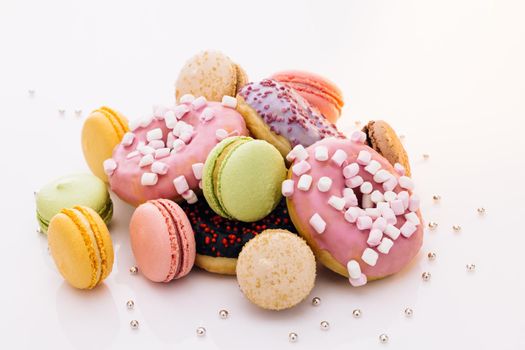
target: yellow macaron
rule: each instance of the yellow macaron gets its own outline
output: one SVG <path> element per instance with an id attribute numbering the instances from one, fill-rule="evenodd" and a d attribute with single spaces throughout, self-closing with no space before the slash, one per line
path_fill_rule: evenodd
<path id="1" fill-rule="evenodd" d="M 111 272 L 114 260 L 114 254 L 112 242 L 108 229 L 98 214 L 90 208 L 81 206 L 76 206 L 70 209 L 64 209 L 52 218 L 48 230 L 48 241 L 50 252 L 59 271 L 66 281 L 75 288 L 84 289 L 92 289 L 102 282 Z"/>
<path id="2" fill-rule="evenodd" d="M 84 156 L 89 167 L 94 174 L 105 182 L 109 181 L 108 180 L 103 168 L 103 163 L 106 159 L 111 158 L 113 150 L 121 141 L 125 133 L 129 131 L 128 121 L 122 114 L 108 107 L 104 106 L 91 112 L 83 126 L 81 139 Z"/>

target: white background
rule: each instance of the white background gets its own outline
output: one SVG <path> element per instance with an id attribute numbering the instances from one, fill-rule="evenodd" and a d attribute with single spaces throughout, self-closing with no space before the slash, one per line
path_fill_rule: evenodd
<path id="1" fill-rule="evenodd" d="M 518 1 L 489 0 L 296 2 L 162 1 L 4 1 L 0 3 L 1 214 L 0 348 L 106 349 L 183 348 L 292 348 L 487 349 L 516 349 L 525 347 L 524 257 L 525 85 L 525 3 Z M 115 217 L 111 227 L 117 257 L 113 272 L 103 285 L 92 291 L 75 291 L 62 281 L 48 254 L 45 236 L 36 233 L 33 191 L 56 176 L 87 170 L 82 156 L 79 137 L 83 120 L 89 111 L 105 103 L 134 119 L 149 111 L 153 103 L 173 104 L 174 79 L 186 58 L 206 48 L 220 49 L 242 65 L 254 81 L 278 70 L 292 68 L 314 71 L 333 79 L 344 91 L 346 105 L 339 126 L 346 131 L 352 130 L 355 121 L 384 118 L 405 136 L 426 220 L 439 222 L 439 230 L 427 232 L 423 248 L 414 263 L 396 276 L 353 290 L 345 279 L 320 267 L 315 288 L 308 300 L 290 311 L 276 312 L 261 311 L 243 298 L 233 277 L 216 276 L 195 269 L 187 278 L 165 285 L 152 283 L 127 271 L 134 264 L 126 228 L 133 209 L 115 198 Z M 194 331 L 199 324 L 207 328 L 207 336 L 197 339 Z M 218 311 L 221 307 L 230 311 L 230 319 L 219 320 Z M 288 344 L 288 332 L 298 332 L 299 343 Z M 308 301 L 314 296 L 322 297 L 322 305 L 314 308 Z M 353 308 L 361 308 L 363 315 L 359 320 L 350 316 Z M 130 330 L 129 323 L 133 318 L 140 321 L 140 330 Z M 322 319 L 332 324 L 328 332 L 318 329 Z M 433 273 L 430 283 L 421 280 L 423 270 Z M 379 344 L 378 335 L 388 333 L 389 344 Z M 410 320 L 402 312 L 408 306 L 415 311 Z M 135 310 L 125 309 L 128 298 L 135 300 Z M 476 263 L 474 274 L 466 271 L 466 263 Z M 481 218 L 475 210 L 482 205 L 488 212 Z M 431 250 L 438 256 L 432 263 L 425 256 Z M 442 195 L 440 204 L 433 204 L 432 194 Z M 462 225 L 461 233 L 451 232 L 454 224 Z M 74 110 L 82 109 L 82 117 L 76 117 Z"/>

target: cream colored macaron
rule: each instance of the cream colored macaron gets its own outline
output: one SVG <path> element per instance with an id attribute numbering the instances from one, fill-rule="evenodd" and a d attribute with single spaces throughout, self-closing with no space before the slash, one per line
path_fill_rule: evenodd
<path id="1" fill-rule="evenodd" d="M 236 272 L 240 289 L 249 300 L 261 308 L 273 310 L 281 310 L 295 306 L 307 297 L 313 288 L 316 275 L 316 265 L 314 256 L 311 250 L 303 239 L 286 230 L 265 230 L 246 244 L 238 257 Z"/>

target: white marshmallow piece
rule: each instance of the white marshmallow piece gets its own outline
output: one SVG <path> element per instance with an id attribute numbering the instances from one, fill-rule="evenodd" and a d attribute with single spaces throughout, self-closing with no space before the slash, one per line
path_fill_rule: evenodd
<path id="1" fill-rule="evenodd" d="M 419 210 L 420 206 L 420 200 L 418 195 L 414 194 L 411 197 L 410 195 L 409 205 L 409 209 L 411 212 L 415 212 Z"/>
<path id="2" fill-rule="evenodd" d="M 319 146 L 315 147 L 315 159 L 319 161 L 324 161 L 328 160 L 328 150 L 326 146 Z"/>
<path id="3" fill-rule="evenodd" d="M 415 225 L 410 221 L 407 221 L 401 226 L 400 231 L 401 233 L 404 237 L 409 238 L 416 230 L 417 229 Z"/>
<path id="4" fill-rule="evenodd" d="M 357 163 L 363 165 L 367 165 L 370 163 L 371 159 L 371 155 L 368 151 L 362 150 L 361 150 L 358 155 L 357 159 Z"/>
<path id="5" fill-rule="evenodd" d="M 371 195 L 369 194 L 363 194 L 362 197 L 362 207 L 366 209 L 369 208 L 374 208 L 374 204 L 371 199 Z"/>
<path id="6" fill-rule="evenodd" d="M 142 118 L 140 122 L 140 126 L 144 128 L 149 126 L 150 124 L 153 120 L 153 116 L 151 115 L 150 115 Z"/>
<path id="7" fill-rule="evenodd" d="M 358 175 L 359 176 L 355 176 L 346 180 L 345 181 L 345 185 L 348 187 L 353 189 L 354 188 L 360 187 L 363 183 L 363 181 L 364 181 L 362 177 Z"/>
<path id="8" fill-rule="evenodd" d="M 357 197 L 351 188 L 344 188 L 343 191 L 343 197 L 345 201 L 345 207 L 357 206 L 358 205 L 358 201 Z"/>
<path id="9" fill-rule="evenodd" d="M 310 189 L 312 181 L 312 177 L 311 176 L 307 174 L 303 174 L 299 179 L 297 186 L 299 190 L 306 191 L 307 191 Z"/>
<path id="10" fill-rule="evenodd" d="M 332 185 L 332 179 L 329 177 L 323 176 L 318 180 L 317 187 L 320 192 L 325 192 L 329 191 Z"/>
<path id="11" fill-rule="evenodd" d="M 192 171 L 194 175 L 195 179 L 200 180 L 202 179 L 202 176 L 204 164 L 202 163 L 196 163 L 192 164 Z"/>
<path id="12" fill-rule="evenodd" d="M 110 159 L 106 159 L 103 163 L 103 168 L 106 175 L 112 175 L 114 171 L 117 168 L 117 164 L 113 159 L 109 158 Z"/>
<path id="13" fill-rule="evenodd" d="M 226 130 L 222 129 L 217 129 L 215 133 L 215 135 L 218 141 L 221 141 L 228 137 L 228 132 Z"/>
<path id="14" fill-rule="evenodd" d="M 179 176 L 173 180 L 173 184 L 178 194 L 181 195 L 185 192 L 189 190 L 189 186 L 186 179 L 184 175 L 181 175 Z"/>
<path id="15" fill-rule="evenodd" d="M 409 205 L 409 195 L 407 191 L 402 191 L 398 193 L 397 198 L 401 200 L 403 204 L 404 208 L 404 210 L 407 210 Z"/>
<path id="16" fill-rule="evenodd" d="M 383 183 L 390 179 L 392 176 L 392 174 L 386 170 L 385 169 L 381 169 L 374 175 L 373 180 L 378 183 Z"/>
<path id="17" fill-rule="evenodd" d="M 349 280 L 350 284 L 354 287 L 359 287 L 363 286 L 367 284 L 367 276 L 364 274 L 362 272 L 359 278 L 349 278 Z"/>
<path id="18" fill-rule="evenodd" d="M 133 158 L 140 155 L 140 152 L 135 150 L 136 151 L 133 151 L 127 154 L 126 158 L 129 159 Z"/>
<path id="19" fill-rule="evenodd" d="M 166 147 L 165 146 L 164 142 L 161 140 L 153 140 L 148 143 L 148 146 L 154 148 L 156 150 L 162 148 Z"/>
<path id="20" fill-rule="evenodd" d="M 321 216 L 317 213 L 316 213 L 310 218 L 309 222 L 310 224 L 318 234 L 322 234 L 325 231 L 326 227 L 326 223 Z"/>
<path id="21" fill-rule="evenodd" d="M 384 196 L 384 200 L 387 202 L 391 202 L 395 200 L 397 198 L 397 194 L 395 192 L 391 191 L 386 191 L 383 196 Z"/>
<path id="22" fill-rule="evenodd" d="M 347 179 L 349 179 L 356 176 L 359 172 L 359 165 L 355 162 L 348 165 L 343 168 L 343 176 Z"/>
<path id="23" fill-rule="evenodd" d="M 398 183 L 398 181 L 396 177 L 394 176 L 390 176 L 388 180 L 387 180 L 383 183 L 383 187 L 384 191 L 393 191 L 397 185 Z"/>
<path id="24" fill-rule="evenodd" d="M 360 187 L 360 191 L 364 194 L 370 194 L 372 192 L 373 188 L 372 184 L 369 182 L 363 182 Z"/>
<path id="25" fill-rule="evenodd" d="M 301 175 L 306 173 L 307 172 L 311 169 L 311 166 L 308 161 L 304 160 L 301 161 L 297 163 L 292 166 L 292 172 L 297 176 L 301 176 Z"/>
<path id="26" fill-rule="evenodd" d="M 394 240 L 396 240 L 399 236 L 401 232 L 400 231 L 398 228 L 391 224 L 388 224 L 384 231 L 384 234 L 388 236 Z"/>
<path id="27" fill-rule="evenodd" d="M 201 122 L 207 122 L 211 120 L 215 117 L 215 112 L 213 108 L 207 107 L 206 107 L 201 114 L 199 118 Z"/>
<path id="28" fill-rule="evenodd" d="M 177 123 L 177 120 L 173 111 L 170 110 L 165 114 L 164 119 L 165 124 L 168 129 L 173 129 Z"/>
<path id="29" fill-rule="evenodd" d="M 351 207 L 345 212 L 344 216 L 345 220 L 351 223 L 355 223 L 361 213 L 359 208 L 355 207 Z"/>
<path id="30" fill-rule="evenodd" d="M 206 98 L 203 96 L 201 96 L 195 99 L 191 102 L 192 107 L 196 110 L 198 110 L 205 106 L 207 102 Z"/>
<path id="31" fill-rule="evenodd" d="M 374 175 L 381 169 L 381 165 L 378 161 L 374 160 L 371 160 L 365 167 L 364 169 L 369 173 L 373 175 Z"/>
<path id="32" fill-rule="evenodd" d="M 139 162 L 139 167 L 144 167 L 149 165 L 153 163 L 154 162 L 154 158 L 152 154 L 146 154 L 148 155 L 144 155 Z"/>
<path id="33" fill-rule="evenodd" d="M 151 167 L 151 171 L 155 173 L 160 175 L 164 175 L 168 172 L 169 168 L 169 167 L 166 163 L 158 161 L 154 161 Z"/>
<path id="34" fill-rule="evenodd" d="M 415 225 L 420 225 L 420 220 L 417 214 L 413 212 L 408 212 L 410 213 L 405 214 L 405 219 L 411 222 Z"/>
<path id="35" fill-rule="evenodd" d="M 177 139 L 173 141 L 172 148 L 172 154 L 174 154 L 182 150 L 186 145 L 183 140 L 179 139 Z"/>
<path id="36" fill-rule="evenodd" d="M 335 196 L 331 196 L 328 201 L 328 204 L 334 208 L 339 211 L 343 210 L 345 205 L 345 201 L 344 198 Z"/>
<path id="37" fill-rule="evenodd" d="M 187 105 L 183 104 L 176 106 L 173 109 L 173 113 L 176 119 L 179 120 L 183 118 L 190 110 L 190 109 Z"/>
<path id="38" fill-rule="evenodd" d="M 223 106 L 228 107 L 234 109 L 237 107 L 237 99 L 234 97 L 226 95 L 224 95 L 221 102 Z"/>
<path id="39" fill-rule="evenodd" d="M 289 179 L 282 181 L 281 191 L 282 189 L 282 195 L 285 197 L 290 197 L 293 195 L 294 191 L 294 181 L 290 179 Z"/>
<path id="40" fill-rule="evenodd" d="M 121 144 L 124 146 L 129 146 L 133 143 L 135 136 L 135 134 L 131 132 L 126 132 L 128 133 L 125 133 L 122 139 Z"/>
<path id="41" fill-rule="evenodd" d="M 381 230 L 377 229 L 371 229 L 371 230 L 368 237 L 367 242 L 368 245 L 374 247 L 379 245 L 383 236 L 383 234 Z"/>
<path id="42" fill-rule="evenodd" d="M 342 164 L 346 161 L 347 157 L 348 157 L 346 152 L 341 149 L 337 149 L 331 159 L 337 166 L 342 166 Z"/>
<path id="43" fill-rule="evenodd" d="M 393 211 L 395 215 L 401 215 L 403 214 L 405 209 L 404 208 L 403 203 L 401 199 L 396 199 L 390 203 L 391 208 Z"/>
<path id="44" fill-rule="evenodd" d="M 376 208 L 380 211 L 381 215 L 383 215 L 384 211 L 389 210 L 391 210 L 390 207 L 389 203 L 383 202 L 379 202 L 376 204 Z"/>
<path id="45" fill-rule="evenodd" d="M 306 160 L 308 157 L 308 153 L 304 147 L 304 146 L 298 144 L 290 151 L 286 157 L 287 161 L 291 162 L 295 160 L 301 161 L 302 160 Z"/>
<path id="46" fill-rule="evenodd" d="M 131 131 L 132 132 L 139 128 L 141 123 L 141 120 L 139 119 L 135 119 L 130 121 L 129 122 L 129 127 Z"/>
<path id="47" fill-rule="evenodd" d="M 357 228 L 360 230 L 364 230 L 372 228 L 371 227 L 373 222 L 371 217 L 364 215 L 366 216 L 359 216 L 356 221 Z"/>
<path id="48" fill-rule="evenodd" d="M 372 225 L 372 229 L 377 229 L 381 231 L 382 232 L 386 229 L 387 223 L 386 219 L 383 217 L 377 217 L 373 223 Z"/>
<path id="49" fill-rule="evenodd" d="M 383 192 L 382 194 L 379 190 L 374 190 L 371 194 L 371 198 L 372 202 L 376 203 L 383 202 L 384 200 Z"/>
<path id="50" fill-rule="evenodd" d="M 161 159 L 170 155 L 170 148 L 160 148 L 155 150 L 154 157 L 156 159 Z"/>
<path id="51" fill-rule="evenodd" d="M 397 223 L 397 219 L 395 214 L 393 210 L 389 207 L 381 211 L 381 213 L 382 217 L 386 219 L 387 224 L 391 224 L 394 225 Z"/>
<path id="52" fill-rule="evenodd" d="M 182 96 L 179 101 L 181 103 L 190 103 L 196 98 L 191 94 L 186 94 Z"/>
<path id="53" fill-rule="evenodd" d="M 156 150 L 152 147 L 148 146 L 142 146 L 139 150 L 140 153 L 144 155 L 153 154 L 155 151 Z"/>
<path id="54" fill-rule="evenodd" d="M 412 190 L 414 189 L 414 184 L 411 178 L 410 178 L 406 176 L 401 176 L 399 179 L 399 186 L 405 189 Z"/>
<path id="55" fill-rule="evenodd" d="M 359 263 L 355 260 L 350 260 L 347 264 L 347 268 L 350 278 L 355 279 L 359 278 L 361 275 L 361 269 Z"/>
<path id="56" fill-rule="evenodd" d="M 153 186 L 157 184 L 158 179 L 158 175 L 155 173 L 143 173 L 141 179 L 141 184 L 144 186 Z"/>
<path id="57" fill-rule="evenodd" d="M 155 119 L 159 120 L 163 120 L 165 115 L 166 112 L 167 114 L 168 108 L 161 106 L 154 105 L 152 109 L 153 109 L 153 115 Z"/>
<path id="58" fill-rule="evenodd" d="M 399 163 L 395 163 L 394 166 L 395 171 L 401 176 L 405 175 L 406 171 L 404 166 Z"/>
<path id="59" fill-rule="evenodd" d="M 363 253 L 361 257 L 362 261 L 371 266 L 375 266 L 377 262 L 378 257 L 378 253 L 372 249 L 370 248 L 366 248 Z"/>
<path id="60" fill-rule="evenodd" d="M 391 239 L 384 237 L 381 242 L 377 248 L 378 251 L 383 254 L 388 254 L 394 243 Z"/>
<path id="61" fill-rule="evenodd" d="M 365 211 L 366 215 L 370 217 L 374 220 L 380 217 L 381 215 L 380 210 L 376 208 L 370 207 L 372 208 L 365 208 Z"/>
<path id="62" fill-rule="evenodd" d="M 197 196 L 194 192 L 193 190 L 188 190 L 180 195 L 186 200 L 188 204 L 193 204 L 197 202 L 198 201 L 198 197 Z"/>
<path id="63" fill-rule="evenodd" d="M 365 142 L 367 137 L 365 133 L 362 131 L 357 130 L 352 133 L 350 137 L 350 140 L 355 143 L 361 143 L 361 144 Z"/>

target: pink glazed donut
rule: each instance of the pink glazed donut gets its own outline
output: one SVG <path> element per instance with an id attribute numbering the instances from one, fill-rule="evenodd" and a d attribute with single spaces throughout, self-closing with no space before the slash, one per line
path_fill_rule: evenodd
<path id="1" fill-rule="evenodd" d="M 249 135 L 243 118 L 235 109 L 235 99 L 227 99 L 223 102 L 207 102 L 204 97 L 195 98 L 189 94 L 181 97 L 181 103 L 173 108 L 155 107 L 153 115 L 130 124 L 130 132 L 125 134 L 120 144 L 114 149 L 112 158 L 104 161 L 104 168 L 108 176 L 111 189 L 123 200 L 132 205 L 137 206 L 149 200 L 163 198 L 178 201 L 185 200 L 192 204 L 197 201 L 196 192 L 200 192 L 200 183 L 203 165 L 211 149 L 224 138 L 235 135 Z"/>
<path id="2" fill-rule="evenodd" d="M 317 257 L 325 266 L 338 273 L 348 277 L 352 286 L 361 286 L 372 280 L 378 279 L 397 273 L 415 257 L 422 245 L 423 233 L 423 225 L 419 207 L 419 199 L 413 192 L 413 181 L 405 175 L 403 167 L 396 163 L 394 167 L 381 155 L 363 143 L 366 135 L 358 130 L 350 139 L 338 139 L 332 138 L 319 141 L 305 149 L 301 146 L 296 146 L 288 156 L 295 159 L 289 171 L 288 179 L 284 181 L 282 187 L 283 195 L 287 197 L 287 203 L 291 219 L 301 235 L 305 238 L 314 251 Z"/>

